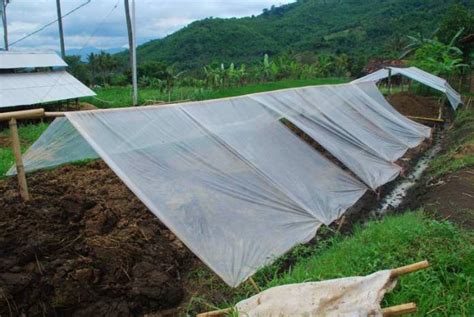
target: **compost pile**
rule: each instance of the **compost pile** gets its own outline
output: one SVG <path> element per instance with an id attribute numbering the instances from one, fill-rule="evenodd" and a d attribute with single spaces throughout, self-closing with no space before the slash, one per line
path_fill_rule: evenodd
<path id="1" fill-rule="evenodd" d="M 437 118 L 439 114 L 439 102 L 435 99 L 437 98 L 421 96 L 406 92 L 389 95 L 387 98 L 390 104 L 401 113 L 408 116 L 415 116 L 431 118 Z"/>
<path id="2" fill-rule="evenodd" d="M 32 200 L 25 204 L 20 201 L 15 177 L 0 182 L 0 280 L 0 316 L 25 314 L 29 316 L 38 315 L 107 316 L 126 316 L 158 311 L 177 306 L 183 298 L 184 292 L 181 277 L 193 256 L 184 246 L 123 184 L 103 162 L 95 162 L 82 166 L 66 166 L 52 171 L 35 173 L 28 176 Z"/>

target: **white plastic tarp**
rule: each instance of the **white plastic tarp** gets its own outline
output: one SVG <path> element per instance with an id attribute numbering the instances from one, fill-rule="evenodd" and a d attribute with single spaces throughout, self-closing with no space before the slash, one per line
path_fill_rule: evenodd
<path id="1" fill-rule="evenodd" d="M 4 51 L 0 53 L 0 69 L 11 69 L 28 68 L 51 67 L 66 67 L 67 65 L 65 61 L 54 52 L 24 52 Z"/>
<path id="2" fill-rule="evenodd" d="M 68 119 L 64 118 L 57 118 L 52 122 L 48 128 L 32 146 L 25 153 L 22 158 L 26 172 L 28 172 L 60 165 L 65 163 L 98 158 L 98 156 L 92 148 L 70 123 Z M 6 174 L 10 176 L 16 174 L 16 169 L 13 165 Z"/>
<path id="3" fill-rule="evenodd" d="M 394 162 L 402 156 L 408 148 L 417 146 L 425 137 L 429 136 L 429 127 L 421 131 L 416 128 L 417 124 L 398 114 L 398 116 L 385 109 L 386 105 L 382 106 L 365 92 L 378 91 L 374 83 L 372 88 L 365 84 L 364 89 L 357 85 L 349 84 L 343 85 L 309 87 L 277 91 L 251 95 L 249 97 L 274 110 L 290 121 L 315 140 L 373 189 L 375 189 L 393 179 L 398 175 L 401 169 Z"/>
<path id="4" fill-rule="evenodd" d="M 460 103 L 462 105 L 462 100 L 460 94 L 455 91 L 445 79 L 439 77 L 424 71 L 416 67 L 400 68 L 393 67 L 389 67 L 385 69 L 381 69 L 377 71 L 355 80 L 351 83 L 376 82 L 385 78 L 389 78 L 389 69 L 391 69 L 391 75 L 402 75 L 417 81 L 437 90 L 445 93 L 453 109 L 456 110 Z"/>
<path id="5" fill-rule="evenodd" d="M 16 73 L 10 73 L 0 74 L 0 108 L 9 107 L 23 106 L 56 101 L 91 96 L 95 96 L 94 92 L 74 77 L 65 71 L 52 71 L 50 72 Z"/>
<path id="6" fill-rule="evenodd" d="M 206 129 L 223 141 L 227 146 L 261 172 L 274 184 L 306 210 L 312 213 L 316 219 L 328 225 L 337 218 L 360 197 L 363 185 L 355 180 L 295 135 L 279 121 L 277 115 L 250 98 L 246 97 L 219 100 L 181 107 L 188 114 Z M 345 199 L 339 199 L 342 195 Z"/>
<path id="7" fill-rule="evenodd" d="M 124 182 L 147 206 L 166 225 L 205 263 L 231 286 L 236 286 L 262 266 L 288 250 L 297 243 L 305 242 L 313 237 L 321 223 L 334 219 L 347 207 L 355 203 L 366 191 L 366 187 L 322 157 L 306 144 L 300 141 L 263 107 L 258 115 L 250 117 L 239 109 L 233 109 L 234 125 L 239 126 L 240 134 L 248 143 L 246 150 L 240 147 L 246 143 L 235 139 L 237 135 L 227 134 L 210 119 L 205 128 L 196 118 L 201 115 L 190 108 L 170 107 L 162 108 L 148 107 L 136 109 L 66 113 L 67 118 L 94 149 Z M 303 178 L 298 185 L 294 176 L 276 168 L 286 166 Z M 262 158 L 269 153 L 259 148 L 264 147 L 274 155 L 273 159 Z M 225 112 L 221 122 L 229 124 Z M 264 164 L 276 164 L 270 168 Z M 277 177 L 277 171 L 283 174 Z"/>

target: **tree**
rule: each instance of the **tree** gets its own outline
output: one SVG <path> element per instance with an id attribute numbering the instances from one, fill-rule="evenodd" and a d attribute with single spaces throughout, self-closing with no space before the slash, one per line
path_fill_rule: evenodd
<path id="1" fill-rule="evenodd" d="M 70 55 L 65 57 L 65 60 L 68 65 L 68 69 L 74 76 L 75 77 L 82 82 L 87 85 L 91 84 L 90 72 L 87 66 L 84 62 L 81 61 L 81 57 L 77 55 Z"/>
<path id="2" fill-rule="evenodd" d="M 454 35 L 448 44 L 445 44 L 437 40 L 431 40 L 425 43 L 415 51 L 414 58 L 409 62 L 413 65 L 438 75 L 443 75 L 448 78 L 457 73 L 464 67 L 469 66 L 463 63 L 463 52 L 457 47 L 454 44 L 464 30 L 462 28 Z"/>

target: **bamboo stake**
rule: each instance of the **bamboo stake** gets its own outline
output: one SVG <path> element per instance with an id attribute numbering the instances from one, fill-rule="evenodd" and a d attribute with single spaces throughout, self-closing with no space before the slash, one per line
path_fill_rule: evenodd
<path id="1" fill-rule="evenodd" d="M 417 308 L 416 304 L 414 303 L 406 303 L 404 304 L 398 305 L 385 308 L 382 309 L 383 316 L 385 317 L 398 316 L 411 313 L 416 312 Z"/>
<path id="2" fill-rule="evenodd" d="M 228 313 L 230 313 L 232 310 L 232 308 L 225 308 L 227 309 L 223 309 L 197 314 L 196 317 L 218 317 L 223 316 Z"/>
<path id="3" fill-rule="evenodd" d="M 408 265 L 393 269 L 391 271 L 390 277 L 392 278 L 396 278 L 402 275 L 420 270 L 429 267 L 429 262 L 426 260 L 419 262 Z"/>
<path id="4" fill-rule="evenodd" d="M 445 121 L 442 119 L 437 118 L 433 118 L 417 116 L 407 116 L 408 118 L 418 120 L 430 121 L 437 122 L 441 122 L 441 123 Z"/>
<path id="5" fill-rule="evenodd" d="M 257 292 L 258 293 L 262 292 L 261 291 L 259 287 L 253 279 L 252 277 L 249 277 L 249 281 L 252 286 L 254 287 Z"/>
<path id="6" fill-rule="evenodd" d="M 12 118 L 9 122 L 10 131 L 11 133 L 12 149 L 15 157 L 15 161 L 20 191 L 21 196 L 24 201 L 28 201 L 30 199 L 28 189 L 25 172 L 21 153 L 20 142 L 18 133 L 17 122 L 15 118 Z"/>

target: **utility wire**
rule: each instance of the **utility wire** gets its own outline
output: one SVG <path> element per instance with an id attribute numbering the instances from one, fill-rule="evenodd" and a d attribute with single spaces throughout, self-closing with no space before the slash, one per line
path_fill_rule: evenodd
<path id="1" fill-rule="evenodd" d="M 33 35 L 38 33 L 42 31 L 51 25 L 56 23 L 57 21 L 58 23 L 58 19 L 54 19 L 56 20 L 50 22 L 38 29 L 33 32 L 28 34 L 21 38 L 9 44 L 9 46 L 12 46 L 19 42 L 20 42 L 32 36 Z M 87 0 L 86 2 L 73 9 L 65 14 L 60 17 L 63 18 L 64 18 L 83 7 L 91 2 L 93 0 Z"/>
<path id="2" fill-rule="evenodd" d="M 79 50 L 80 53 L 87 45 L 92 38 L 94 36 L 105 21 L 112 13 L 118 6 L 120 0 L 118 0 L 109 12 L 101 21 L 96 27 L 84 44 Z M 42 99 L 44 99 L 51 91 L 54 88 L 58 85 L 59 81 L 62 77 L 63 76 L 59 76 L 54 83 L 46 93 Z M 87 0 L 89 1 L 85 3 L 69 12 L 64 16 L 68 15 L 74 11 L 78 10 L 80 7 L 84 6 L 90 2 L 92 0 Z M 58 20 L 51 22 L 50 24 L 54 23 Z"/>
<path id="3" fill-rule="evenodd" d="M 79 51 L 82 51 L 87 45 L 90 41 L 95 35 L 106 20 L 117 8 L 120 0 L 117 0 L 117 1 L 110 11 L 109 12 L 98 24 L 87 40 L 86 40 L 84 44 L 80 49 Z"/>

